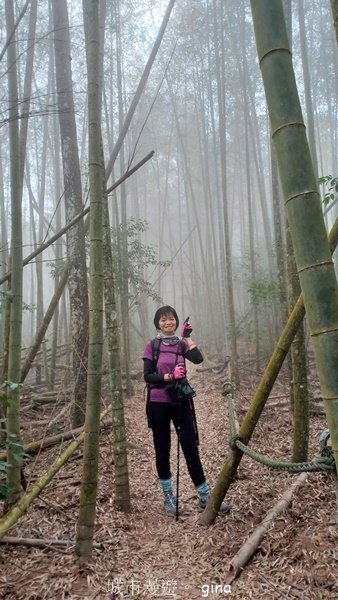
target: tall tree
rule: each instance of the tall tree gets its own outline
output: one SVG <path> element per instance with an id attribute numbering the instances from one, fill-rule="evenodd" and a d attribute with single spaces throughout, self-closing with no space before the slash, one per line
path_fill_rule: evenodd
<path id="1" fill-rule="evenodd" d="M 305 325 L 302 321 L 293 339 L 288 357 L 288 365 L 290 377 L 290 407 L 293 424 L 293 444 L 292 459 L 296 462 L 306 461 L 308 455 L 309 433 L 309 403 L 307 373 L 307 355 L 305 343 Z M 291 313 L 301 292 L 290 228 L 287 219 L 285 219 L 286 241 L 287 287 L 289 313 Z M 292 46 L 292 8 L 290 0 L 283 0 L 283 6 L 290 50 Z M 314 129 L 310 126 L 310 148 L 312 160 L 317 157 L 314 143 Z M 303 66 L 307 64 L 304 34 L 302 30 L 302 56 Z M 312 102 L 307 102 L 307 114 L 309 123 L 313 124 Z M 300 29 L 303 30 L 303 15 L 299 9 Z M 309 83 L 306 87 L 306 97 L 312 98 Z M 315 173 L 317 173 L 317 164 L 315 160 Z M 304 67 L 304 77 L 306 77 L 305 69 Z"/>
<path id="2" fill-rule="evenodd" d="M 105 309 L 106 332 L 109 357 L 110 383 L 112 402 L 112 421 L 113 425 L 112 440 L 114 463 L 114 485 L 115 489 L 114 504 L 117 509 L 128 512 L 130 508 L 130 495 L 128 466 L 127 445 L 124 414 L 124 402 L 122 386 L 120 340 L 116 301 L 114 269 L 111 242 L 111 235 L 107 197 L 105 193 L 103 210 L 104 218 L 104 287 Z"/>
<path id="3" fill-rule="evenodd" d="M 227 164 L 226 147 L 226 126 L 225 103 L 225 76 L 223 28 L 223 4 L 220 5 L 220 14 L 218 15 L 216 9 L 216 0 L 213 1 L 214 12 L 215 56 L 219 123 L 219 133 L 221 183 L 221 190 L 223 206 L 223 221 L 225 252 L 226 290 L 229 330 L 231 357 L 231 371 L 232 377 L 236 385 L 239 385 L 239 375 L 235 312 L 234 303 L 231 251 L 229 219 L 229 212 L 227 188 L 226 168 Z M 221 39 L 219 39 L 219 23 L 221 26 Z"/>
<path id="4" fill-rule="evenodd" d="M 68 222 L 83 211 L 81 178 L 78 151 L 72 78 L 70 41 L 68 12 L 66 0 L 52 0 L 54 31 L 54 41 L 56 80 L 61 141 L 66 215 L 66 221 Z M 74 394 L 75 400 L 74 404 L 73 425 L 77 427 L 83 423 L 85 412 L 88 342 L 88 296 L 85 245 L 85 232 L 82 218 L 76 225 L 67 231 L 67 257 L 70 267 L 70 271 L 68 283 L 69 287 L 73 354 Z"/>
<path id="5" fill-rule="evenodd" d="M 17 458 L 18 449 L 17 445 L 20 441 L 20 425 L 19 418 L 20 396 L 20 375 L 22 328 L 22 300 L 23 278 L 22 251 L 22 201 L 21 162 L 19 139 L 19 130 L 17 66 L 16 37 L 13 33 L 7 52 L 8 84 L 9 130 L 10 160 L 11 206 L 11 265 L 12 271 L 11 284 L 10 325 L 9 338 L 7 408 L 7 435 L 8 439 L 7 468 L 7 479 L 10 491 L 9 504 L 15 503 L 21 493 L 21 467 L 20 462 Z M 14 30 L 14 8 L 11 0 L 5 0 L 7 37 L 11 35 Z"/>
<path id="6" fill-rule="evenodd" d="M 338 44 L 338 0 L 331 0 L 331 4 L 332 12 L 334 27 L 335 28 L 337 44 Z"/>
<path id="7" fill-rule="evenodd" d="M 321 203 L 307 139 L 295 80 L 281 0 L 251 0 L 251 4 L 259 59 L 269 112 L 273 139 L 275 144 L 288 221 L 291 232 L 297 267 L 311 336 L 315 354 L 336 463 L 338 462 L 338 385 L 336 364 L 338 359 L 338 288 L 322 213 Z"/>
<path id="8" fill-rule="evenodd" d="M 105 173 L 102 149 L 101 120 L 101 82 L 99 18 L 99 0 L 83 0 L 83 11 L 86 47 L 88 87 L 88 155 L 90 198 L 90 271 L 89 278 L 90 300 L 88 378 L 84 446 L 84 455 L 80 503 L 76 540 L 76 553 L 83 561 L 92 555 L 98 474 L 100 416 L 100 408 L 102 373 L 103 320 L 103 193 L 105 186 Z"/>

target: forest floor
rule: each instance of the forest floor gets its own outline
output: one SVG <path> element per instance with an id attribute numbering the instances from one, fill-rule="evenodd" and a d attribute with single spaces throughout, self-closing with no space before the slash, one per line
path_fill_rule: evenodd
<path id="1" fill-rule="evenodd" d="M 73 549 L 37 548 L 7 544 L 1 546 L 0 597 L 7 600 L 69 600 L 154 599 L 196 600 L 205 597 L 213 600 L 236 599 L 279 599 L 284 598 L 314 600 L 338 598 L 338 527 L 329 523 L 335 509 L 335 487 L 333 473 L 311 473 L 295 494 L 290 509 L 278 516 L 260 544 L 252 559 L 232 584 L 227 584 L 231 559 L 266 514 L 277 502 L 298 476 L 268 469 L 246 457 L 242 459 L 237 476 L 225 498 L 231 509 L 230 515 L 218 516 L 213 526 L 203 527 L 198 524 L 197 499 L 182 456 L 180 463 L 180 499 L 181 515 L 178 522 L 165 516 L 162 510 L 162 496 L 157 481 L 151 435 L 145 420 L 144 385 L 141 379 L 135 382 L 135 395 L 125 403 L 132 510 L 129 515 L 116 511 L 113 504 L 113 468 L 111 454 L 111 428 L 105 428 L 102 434 L 94 557 L 89 565 L 80 568 L 74 560 Z M 74 539 L 80 490 L 82 451 L 81 446 L 7 535 L 25 538 L 45 538 Z M 191 381 L 197 391 L 195 403 L 200 435 L 200 452 L 209 483 L 213 485 L 228 454 L 229 431 L 225 401 L 221 394 L 225 375 L 200 372 L 193 366 Z M 252 447 L 275 458 L 289 461 L 292 430 L 288 409 L 288 389 L 281 379 L 275 386 L 252 439 Z M 249 362 L 242 369 L 240 390 L 235 392 L 235 407 L 240 421 L 251 398 L 258 378 Z M 46 469 L 59 454 L 66 444 L 44 450 L 27 462 L 25 472 L 29 485 Z M 24 440 L 39 439 L 52 410 L 47 408 L 25 412 Z M 311 418 L 310 457 L 317 453 L 319 435 L 327 427 L 325 415 L 321 412 Z M 176 438 L 172 450 L 172 466 L 174 481 L 176 470 Z M 53 407 L 53 415 L 61 409 Z"/>

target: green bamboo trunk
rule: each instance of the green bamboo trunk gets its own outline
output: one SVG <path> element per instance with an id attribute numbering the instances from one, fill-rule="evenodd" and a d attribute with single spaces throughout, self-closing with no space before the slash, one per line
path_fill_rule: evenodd
<path id="1" fill-rule="evenodd" d="M 239 438 L 247 445 L 249 442 L 275 382 L 281 369 L 295 335 L 305 315 L 303 296 L 300 295 L 279 338 L 275 348 L 265 369 L 246 414 L 241 424 L 238 434 Z M 215 520 L 220 506 L 228 490 L 235 475 L 243 454 L 237 447 L 230 454 L 223 466 L 216 483 L 212 491 L 210 501 L 207 507 L 199 519 L 200 523 L 204 525 L 209 525 Z M 338 220 L 337 218 L 330 232 L 329 241 L 331 252 L 333 253 L 338 243 Z"/>
<path id="2" fill-rule="evenodd" d="M 335 30 L 337 43 L 338 43 L 338 0 L 331 0 L 331 6 L 332 10 L 333 22 Z"/>
<path id="3" fill-rule="evenodd" d="M 337 284 L 330 252 L 337 246 L 338 224 L 336 220 L 328 241 L 323 219 L 320 200 L 314 175 L 296 88 L 281 2 L 277 0 L 252 0 L 252 9 L 256 30 L 257 44 L 270 113 L 271 124 L 286 205 L 287 215 L 292 233 L 302 292 L 279 339 L 239 430 L 239 437 L 244 443 L 248 443 L 261 414 L 277 376 L 304 315 L 303 297 L 315 350 L 317 363 L 336 463 L 338 447 L 337 439 L 338 421 L 338 371 L 336 367 L 338 356 L 338 303 Z M 212 492 L 207 506 L 199 520 L 201 524 L 208 525 L 213 522 L 223 499 L 232 482 L 242 457 L 242 451 L 234 449 L 225 462 Z"/>
<path id="4" fill-rule="evenodd" d="M 98 478 L 101 381 L 102 365 L 103 327 L 103 221 L 102 217 L 103 191 L 105 184 L 105 176 L 101 150 L 102 139 L 101 132 L 101 102 L 100 61 L 99 51 L 100 47 L 98 2 L 91 0 L 83 0 L 88 80 L 88 122 L 89 146 L 88 150 L 90 193 L 90 264 L 89 287 L 90 291 L 89 312 L 89 345 L 86 414 L 85 421 L 84 456 L 80 500 L 80 507 L 77 525 L 76 544 L 75 553 L 84 561 L 91 557 L 93 544 Z"/>
<path id="5" fill-rule="evenodd" d="M 111 242 L 111 234 L 107 200 L 105 196 L 104 201 L 104 285 L 106 332 L 109 358 L 111 395 L 112 403 L 112 440 L 114 463 L 114 486 L 115 490 L 114 499 L 114 504 L 117 509 L 126 512 L 130 511 L 130 495 L 128 465 L 127 445 L 124 414 L 124 401 L 122 387 L 120 348 L 115 289 L 115 282 Z"/>
<path id="6" fill-rule="evenodd" d="M 20 495 L 21 487 L 21 461 L 17 457 L 17 453 L 20 448 L 20 424 L 19 419 L 20 397 L 20 371 L 22 327 L 22 279 L 23 275 L 22 258 L 22 209 L 21 202 L 22 198 L 21 173 L 21 162 L 19 142 L 19 131 L 17 69 L 16 40 L 14 35 L 7 50 L 9 123 L 10 165 L 11 195 L 11 265 L 12 269 L 11 286 L 10 327 L 9 338 L 7 408 L 7 435 L 9 444 L 7 459 L 7 481 L 11 488 L 9 503 L 14 503 Z M 14 9 L 13 4 L 10 0 L 6 0 L 5 6 L 7 35 L 9 36 L 14 30 Z"/>
<path id="7" fill-rule="evenodd" d="M 276 151 L 287 216 L 290 228 L 298 271 L 310 333 L 315 353 L 319 376 L 336 463 L 338 454 L 338 288 L 325 227 L 317 184 L 312 163 L 295 80 L 281 0 L 251 0 L 252 12 L 259 60 L 270 118 L 271 128 Z"/>

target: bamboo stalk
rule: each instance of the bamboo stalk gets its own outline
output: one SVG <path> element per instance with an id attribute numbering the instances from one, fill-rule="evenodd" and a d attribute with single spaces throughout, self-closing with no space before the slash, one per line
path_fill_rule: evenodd
<path id="1" fill-rule="evenodd" d="M 278 340 L 275 348 L 273 352 L 257 387 L 255 393 L 240 427 L 238 435 L 245 444 L 249 442 L 275 382 L 288 352 L 295 334 L 305 314 L 303 298 L 302 293 L 298 299 Z M 206 508 L 199 518 L 199 523 L 203 525 L 209 525 L 213 523 L 218 513 L 218 511 L 235 475 L 242 458 L 243 454 L 238 448 L 230 451 L 229 457 L 225 462 L 218 477 Z M 338 220 L 337 218 L 329 234 L 329 242 L 332 253 L 336 247 L 338 242 Z"/>

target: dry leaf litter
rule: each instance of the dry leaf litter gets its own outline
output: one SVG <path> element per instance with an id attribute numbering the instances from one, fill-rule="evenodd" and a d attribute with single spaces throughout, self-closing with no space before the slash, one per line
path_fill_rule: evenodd
<path id="1" fill-rule="evenodd" d="M 80 567 L 74 558 L 74 546 L 39 548 L 9 545 L 1 545 L 0 598 L 8 600 L 71 600 L 154 599 L 196 600 L 204 597 L 219 600 L 226 598 L 271 600 L 283 598 L 313 600 L 338 598 L 338 527 L 329 522 L 335 510 L 335 487 L 333 474 L 313 473 L 297 492 L 290 508 L 276 519 L 249 563 L 231 586 L 227 582 L 230 561 L 246 539 L 297 476 L 268 469 L 244 456 L 225 501 L 232 506 L 230 515 L 219 517 L 211 527 L 201 527 L 198 523 L 197 499 L 182 456 L 180 462 L 180 517 L 178 522 L 165 516 L 162 510 L 162 495 L 157 481 L 151 435 L 145 419 L 144 384 L 141 377 L 135 382 L 135 395 L 125 401 L 132 511 L 126 515 L 116 510 L 113 503 L 114 473 L 111 451 L 111 427 L 102 431 L 94 556 L 88 565 Z M 25 538 L 74 540 L 79 499 L 82 463 L 82 446 L 54 478 L 8 535 Z M 199 371 L 194 367 L 189 376 L 197 392 L 195 403 L 200 435 L 200 453 L 210 486 L 214 484 L 228 454 L 228 421 L 225 400 L 221 393 L 225 375 Z M 252 447 L 275 458 L 289 461 L 292 447 L 292 429 L 288 407 L 288 390 L 285 384 L 277 382 L 251 441 Z M 41 437 L 49 421 L 61 408 L 45 409 L 25 411 L 23 422 L 23 438 L 28 441 Z M 251 398 L 258 380 L 252 365 L 248 364 L 242 366 L 242 385 L 235 393 L 235 405 L 239 422 Z M 43 451 L 26 462 L 25 475 L 29 485 L 51 464 L 67 443 Z M 324 412 L 319 410 L 311 418 L 310 457 L 318 451 L 318 436 L 327 427 Z M 176 478 L 176 436 L 172 438 L 172 469 L 174 482 Z M 69 419 L 64 412 L 62 426 L 69 429 Z"/>

